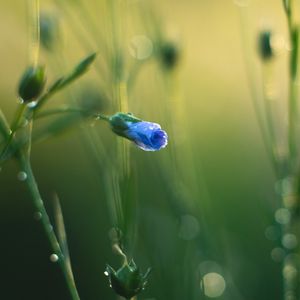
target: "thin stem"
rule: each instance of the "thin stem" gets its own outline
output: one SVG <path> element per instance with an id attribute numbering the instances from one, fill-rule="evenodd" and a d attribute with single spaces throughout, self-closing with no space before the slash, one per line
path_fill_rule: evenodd
<path id="1" fill-rule="evenodd" d="M 60 114 L 77 113 L 82 113 L 86 112 L 82 109 L 80 108 L 73 108 L 68 107 L 64 108 L 60 108 L 50 109 L 36 114 L 34 117 L 35 121 L 37 119 L 45 118 L 43 117 L 48 117 L 54 115 Z"/>
<path id="2" fill-rule="evenodd" d="M 279 165 L 280 161 L 279 161 L 275 151 L 276 143 L 276 135 L 275 128 L 272 115 L 272 107 L 271 103 L 272 99 L 269 97 L 267 89 L 269 78 L 269 73 L 271 73 L 269 69 L 268 68 L 272 66 L 267 63 L 269 62 L 265 62 L 263 66 L 263 95 L 264 113 L 266 121 L 267 132 L 270 142 L 270 151 L 274 166 L 276 166 L 276 174 L 278 178 L 279 178 L 281 174 Z"/>
<path id="3" fill-rule="evenodd" d="M 30 0 L 32 17 L 30 18 L 31 20 L 31 31 L 30 29 L 31 34 L 30 45 L 31 45 L 30 52 L 30 62 L 31 60 L 33 66 L 37 66 L 39 58 L 40 38 L 40 5 L 39 0 Z"/>
<path id="4" fill-rule="evenodd" d="M 52 226 L 41 196 L 32 170 L 28 153 L 26 154 L 20 151 L 18 154 L 18 159 L 21 169 L 26 173 L 27 177 L 26 182 L 27 186 L 32 198 L 34 206 L 38 213 L 41 218 L 40 220 L 42 224 L 45 233 L 50 243 L 52 249 L 55 255 L 57 255 L 59 265 L 64 275 L 70 293 L 73 300 L 80 300 L 73 278 L 70 275 L 67 267 L 65 263 L 63 254 Z"/>
<path id="5" fill-rule="evenodd" d="M 292 9 L 292 0 L 287 4 L 286 12 L 288 28 L 289 33 L 290 45 L 291 48 L 289 60 L 290 60 L 289 97 L 289 101 L 288 106 L 289 104 L 288 119 L 288 138 L 290 161 L 290 167 L 292 171 L 297 153 L 296 136 L 297 110 L 297 81 L 296 83 L 297 75 L 297 71 L 296 67 L 297 63 L 297 53 L 295 57 L 294 53 L 297 49 L 297 41 L 294 40 L 294 31 Z"/>
<path id="6" fill-rule="evenodd" d="M 86 113 L 86 111 L 80 108 L 73 107 L 75 108 L 69 107 L 65 107 L 67 108 L 59 108 L 48 110 L 45 111 L 37 114 L 34 117 L 35 120 L 54 115 L 61 114 L 68 114 L 72 113 L 76 114 L 80 113 L 82 114 Z M 108 121 L 110 120 L 110 117 L 105 115 L 99 114 L 101 113 L 97 113 L 90 116 L 96 119 Z"/>
<path id="7" fill-rule="evenodd" d="M 252 55 L 249 49 L 252 49 L 252 45 L 249 43 L 250 39 L 250 34 L 247 29 L 247 24 L 246 22 L 247 16 L 243 11 L 247 8 L 241 7 L 239 9 L 240 12 L 241 34 L 243 40 L 244 56 L 246 67 L 246 74 L 249 85 L 251 95 L 251 99 L 257 121 L 262 138 L 264 146 L 269 157 L 276 177 L 279 179 L 281 171 L 278 162 L 277 158 L 275 155 L 272 143 L 266 127 L 266 121 L 263 113 L 260 106 L 259 101 L 260 100 L 258 94 L 256 90 L 255 76 L 256 76 L 253 72 L 253 61 L 250 59 Z"/>
<path id="8" fill-rule="evenodd" d="M 293 0 L 285 1 L 283 3 L 285 9 L 289 34 L 290 44 L 291 49 L 289 59 L 289 81 L 288 116 L 288 135 L 289 157 L 289 177 L 297 176 L 297 162 L 298 150 L 297 139 L 298 133 L 297 129 L 298 117 L 298 111 L 297 113 L 298 105 L 297 101 L 298 95 L 297 79 L 298 63 L 298 43 L 299 29 L 293 22 Z M 298 287 L 299 275 L 299 265 L 293 260 L 287 260 L 287 256 L 282 265 L 283 273 L 284 295 L 284 299 L 290 299 L 290 297 L 299 299 L 299 291 Z M 293 233 L 293 229 L 298 225 L 298 214 L 296 213 L 297 207 L 293 206 L 287 207 L 291 212 L 291 220 L 286 224 L 282 226 L 282 235 Z M 295 276 L 288 276 L 284 274 L 284 271 L 290 266 L 297 271 Z M 293 183 L 293 190 L 292 197 L 299 198 L 299 189 L 298 184 Z M 287 249 L 287 254 L 295 254 L 295 250 Z M 286 206 L 283 199 L 282 198 L 283 205 Z"/>

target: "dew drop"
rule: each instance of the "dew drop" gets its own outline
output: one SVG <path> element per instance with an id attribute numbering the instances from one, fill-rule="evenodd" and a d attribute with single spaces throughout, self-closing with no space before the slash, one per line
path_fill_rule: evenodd
<path id="1" fill-rule="evenodd" d="M 105 276 L 109 276 L 109 274 L 106 270 L 104 273 Z"/>
<path id="2" fill-rule="evenodd" d="M 38 102 L 36 101 L 32 101 L 30 102 L 26 105 L 30 108 L 32 108 L 36 107 L 36 106 Z"/>
<path id="3" fill-rule="evenodd" d="M 58 261 L 59 259 L 58 255 L 56 254 L 51 254 L 50 257 L 50 261 L 54 263 Z"/>
<path id="4" fill-rule="evenodd" d="M 27 179 L 27 175 L 26 172 L 22 171 L 20 171 L 17 176 L 18 180 L 23 181 L 25 181 Z"/>
<path id="5" fill-rule="evenodd" d="M 40 212 L 35 212 L 34 215 L 34 219 L 37 221 L 41 220 L 42 216 L 42 213 Z"/>

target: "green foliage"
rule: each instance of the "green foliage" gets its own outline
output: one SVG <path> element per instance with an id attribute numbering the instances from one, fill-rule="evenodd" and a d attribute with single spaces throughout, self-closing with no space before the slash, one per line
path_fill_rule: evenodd
<path id="1" fill-rule="evenodd" d="M 85 58 L 77 64 L 73 70 L 67 75 L 56 80 L 50 87 L 48 91 L 48 92 L 52 94 L 64 88 L 80 77 L 85 73 L 87 72 L 90 66 L 94 61 L 96 57 L 97 53 L 93 53 Z"/>

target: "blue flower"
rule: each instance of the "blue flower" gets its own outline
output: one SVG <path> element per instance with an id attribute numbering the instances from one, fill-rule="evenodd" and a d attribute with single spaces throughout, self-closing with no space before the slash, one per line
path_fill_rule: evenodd
<path id="1" fill-rule="evenodd" d="M 125 132 L 126 137 L 134 142 L 137 146 L 143 150 L 148 151 L 156 151 L 162 148 L 166 147 L 168 141 L 168 137 L 166 132 L 162 130 L 159 124 L 143 121 L 135 123 L 129 123 L 128 128 Z"/>
<path id="2" fill-rule="evenodd" d="M 156 151 L 161 149 L 167 146 L 168 140 L 168 136 L 166 132 L 162 130 L 160 124 L 140 120 L 131 114 L 118 113 L 109 118 L 112 129 L 115 133 L 128 139 L 132 141 L 141 149 L 147 151 Z"/>

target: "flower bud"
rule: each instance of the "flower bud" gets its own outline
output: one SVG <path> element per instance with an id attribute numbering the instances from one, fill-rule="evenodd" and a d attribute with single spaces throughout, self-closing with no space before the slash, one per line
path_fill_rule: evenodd
<path id="1" fill-rule="evenodd" d="M 59 21 L 58 17 L 53 14 L 46 13 L 42 13 L 40 17 L 40 37 L 41 45 L 47 50 L 53 50 L 57 44 L 59 40 L 60 36 L 59 25 Z"/>
<path id="2" fill-rule="evenodd" d="M 141 120 L 135 117 L 130 113 L 116 113 L 116 114 L 110 117 L 109 120 L 112 130 L 118 135 L 122 136 L 127 138 L 126 133 L 126 132 L 129 128 L 130 124 L 135 124 L 133 123 L 141 122 Z"/>
<path id="3" fill-rule="evenodd" d="M 174 68 L 177 65 L 179 57 L 179 50 L 175 44 L 170 42 L 167 42 L 161 46 L 160 54 L 162 63 L 163 63 L 164 67 L 170 70 Z"/>
<path id="4" fill-rule="evenodd" d="M 264 31 L 260 33 L 258 40 L 258 51 L 263 61 L 264 60 L 268 60 L 272 58 L 274 54 L 273 51 L 272 45 L 271 43 L 272 35 L 271 31 Z"/>
<path id="5" fill-rule="evenodd" d="M 43 66 L 39 66 L 35 67 L 31 66 L 26 69 L 19 83 L 18 92 L 18 93 L 20 97 L 24 102 L 28 102 L 36 100 L 41 94 L 44 88 L 46 81 L 45 73 L 45 69 Z"/>
<path id="6" fill-rule="evenodd" d="M 156 151 L 167 146 L 168 141 L 168 137 L 166 132 L 161 129 L 160 125 L 155 123 L 143 121 L 137 118 L 129 113 L 117 113 L 110 117 L 109 120 L 112 129 L 116 134 L 126 138 L 132 141 L 141 149 L 145 151 Z"/>
<path id="7" fill-rule="evenodd" d="M 119 295 L 127 299 L 130 299 L 135 296 L 143 290 L 146 286 L 148 277 L 151 271 L 150 267 L 143 276 L 132 259 L 131 262 L 122 266 L 119 270 L 115 271 L 111 266 L 107 265 L 105 274 L 109 277 L 110 284 L 114 291 Z"/>

